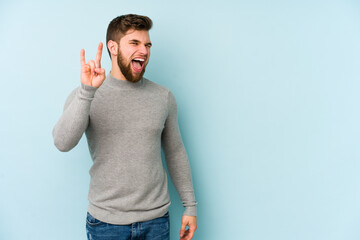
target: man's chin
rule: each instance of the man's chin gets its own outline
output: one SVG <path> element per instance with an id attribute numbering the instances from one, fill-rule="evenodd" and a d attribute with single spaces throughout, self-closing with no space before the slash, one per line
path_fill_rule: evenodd
<path id="1" fill-rule="evenodd" d="M 131 78 L 127 79 L 128 81 L 136 83 L 134 82 L 137 82 L 141 80 L 141 77 L 137 76 L 132 76 Z"/>
<path id="2" fill-rule="evenodd" d="M 140 73 L 132 73 L 132 76 L 130 80 L 129 81 L 133 82 L 137 82 L 141 80 L 144 74 L 144 71 Z"/>
<path id="3" fill-rule="evenodd" d="M 134 79 L 128 80 L 131 82 L 135 83 L 139 81 L 140 81 L 141 77 L 140 79 Z"/>

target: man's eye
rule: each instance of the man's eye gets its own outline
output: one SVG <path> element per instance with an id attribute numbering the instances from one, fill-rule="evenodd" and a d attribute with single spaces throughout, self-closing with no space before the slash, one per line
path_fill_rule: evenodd
<path id="1" fill-rule="evenodd" d="M 133 42 L 129 44 L 137 45 L 137 43 Z"/>

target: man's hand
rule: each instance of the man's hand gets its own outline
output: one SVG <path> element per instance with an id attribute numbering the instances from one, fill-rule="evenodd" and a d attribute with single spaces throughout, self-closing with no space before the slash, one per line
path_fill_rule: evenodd
<path id="1" fill-rule="evenodd" d="M 191 216 L 183 215 L 182 220 L 182 224 L 180 232 L 180 240 L 191 240 L 193 236 L 196 229 L 197 229 L 196 216 Z M 185 230 L 187 225 L 188 227 L 189 225 L 189 229 Z"/>
<path id="2" fill-rule="evenodd" d="M 80 55 L 81 65 L 81 82 L 86 85 L 87 85 L 99 88 L 105 79 L 105 69 L 101 68 L 101 58 L 103 45 L 100 41 L 98 48 L 97 54 L 96 56 L 96 60 L 90 60 L 86 65 L 85 58 L 85 50 L 81 49 Z"/>

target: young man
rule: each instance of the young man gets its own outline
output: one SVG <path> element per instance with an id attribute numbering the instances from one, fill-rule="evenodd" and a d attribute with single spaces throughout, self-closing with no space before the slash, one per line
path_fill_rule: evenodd
<path id="1" fill-rule="evenodd" d="M 102 43 L 99 44 L 96 59 L 86 62 L 84 48 L 80 51 L 81 67 L 81 85 L 72 91 L 66 101 L 63 113 L 53 130 L 54 145 L 61 151 L 68 151 L 75 147 L 85 131 L 93 164 L 89 172 L 91 177 L 88 197 L 89 203 L 86 225 L 88 239 L 162 239 L 169 239 L 169 214 L 168 209 L 171 202 L 169 197 L 167 176 L 161 160 L 161 146 L 163 149 L 169 173 L 185 208 L 180 231 L 180 239 L 191 239 L 197 227 L 196 218 L 196 204 L 188 158 L 182 141 L 177 119 L 177 104 L 174 96 L 169 89 L 143 77 L 150 55 L 151 43 L 148 32 L 152 26 L 152 21 L 146 16 L 128 14 L 113 19 L 108 26 L 106 39 L 108 52 L 112 62 L 112 70 L 105 77 L 105 70 L 101 67 Z"/>

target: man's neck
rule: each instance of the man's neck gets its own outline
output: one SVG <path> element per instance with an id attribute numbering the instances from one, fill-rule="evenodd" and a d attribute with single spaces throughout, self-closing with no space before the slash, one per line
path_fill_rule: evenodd
<path id="1" fill-rule="evenodd" d="M 110 72 L 110 73 L 114 78 L 122 80 L 127 81 L 127 80 L 123 74 L 122 73 L 118 65 L 116 65 L 118 64 L 113 62 L 112 64 L 112 68 Z"/>

